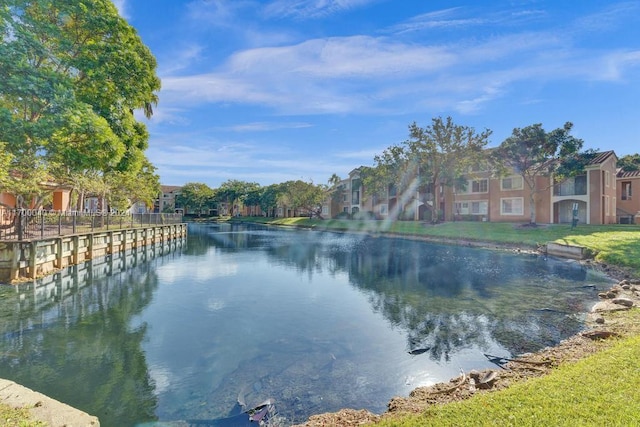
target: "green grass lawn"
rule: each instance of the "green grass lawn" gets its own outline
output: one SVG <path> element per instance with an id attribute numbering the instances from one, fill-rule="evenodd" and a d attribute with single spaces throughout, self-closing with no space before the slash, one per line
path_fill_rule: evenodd
<path id="1" fill-rule="evenodd" d="M 392 233 L 448 239 L 477 241 L 516 245 L 526 248 L 535 248 L 548 242 L 556 242 L 587 247 L 594 255 L 597 261 L 629 268 L 640 274 L 640 225 L 581 225 L 572 229 L 570 225 L 563 224 L 541 225 L 537 227 L 523 227 L 519 224 L 475 222 L 450 222 L 434 225 L 412 221 L 365 221 L 343 220 L 323 220 L 304 218 L 259 218 L 241 218 L 245 220 L 269 224 L 305 227 L 316 229 L 379 233 Z"/>
<path id="2" fill-rule="evenodd" d="M 383 418 L 382 422 L 374 425 L 383 427 L 400 426 L 594 426 L 640 426 L 640 363 L 640 335 L 623 339 L 610 348 L 599 352 L 576 363 L 563 365 L 548 375 L 516 384 L 502 391 L 479 394 L 466 401 L 441 405 L 430 405 L 423 414 Z M 640 320 L 640 309 L 635 309 L 628 313 L 636 323 Z"/>

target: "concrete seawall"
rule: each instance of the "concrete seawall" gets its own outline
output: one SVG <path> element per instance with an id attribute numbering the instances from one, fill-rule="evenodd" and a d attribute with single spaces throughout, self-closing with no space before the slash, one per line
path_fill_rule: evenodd
<path id="1" fill-rule="evenodd" d="M 100 423 L 97 417 L 88 414 L 28 388 L 20 385 L 12 381 L 0 379 L 0 402 L 16 408 L 27 408 L 30 414 L 32 419 L 44 422 L 47 426 L 56 427 L 99 427 Z"/>
<path id="2" fill-rule="evenodd" d="M 586 248 L 580 246 L 566 245 L 553 242 L 548 242 L 546 245 L 546 251 L 548 255 L 556 256 L 578 260 L 582 260 L 587 258 Z"/>
<path id="3" fill-rule="evenodd" d="M 68 266 L 78 264 L 88 260 L 156 243 L 166 242 L 187 237 L 187 223 L 176 224 L 108 231 L 100 231 L 23 241 L 6 241 L 0 242 L 0 283 L 10 283 L 14 281 L 24 279 L 28 280 L 51 273 Z"/>

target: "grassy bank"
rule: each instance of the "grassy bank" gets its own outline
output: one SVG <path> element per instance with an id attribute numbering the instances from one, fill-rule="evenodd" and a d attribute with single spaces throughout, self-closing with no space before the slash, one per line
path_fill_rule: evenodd
<path id="1" fill-rule="evenodd" d="M 432 426 L 626 426 L 640 425 L 640 390 L 637 386 L 640 382 L 640 334 L 618 341 L 612 346 L 578 362 L 560 366 L 551 374 L 516 384 L 502 391 L 477 395 L 465 401 L 443 405 L 430 405 L 420 414 L 386 417 L 375 426 L 387 427 Z M 634 309 L 618 316 L 625 316 L 627 323 L 640 324 L 640 309 Z"/>
<path id="2" fill-rule="evenodd" d="M 380 221 L 325 220 L 303 218 L 257 218 L 242 218 L 241 220 L 267 224 L 303 227 L 320 230 L 329 230 L 380 233 L 388 233 L 457 241 L 472 241 L 514 245 L 524 248 L 535 248 L 549 241 L 587 247 L 594 255 L 596 261 L 631 269 L 636 274 L 640 275 L 640 225 L 581 225 L 573 229 L 569 225 L 561 224 L 543 225 L 532 227 L 506 223 L 460 222 L 452 222 L 435 225 L 411 221 L 398 221 L 394 222 Z"/>

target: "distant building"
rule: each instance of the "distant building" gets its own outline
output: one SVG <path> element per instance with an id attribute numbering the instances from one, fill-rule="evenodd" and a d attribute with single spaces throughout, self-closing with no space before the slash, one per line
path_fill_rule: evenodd
<path id="1" fill-rule="evenodd" d="M 182 208 L 177 200 L 177 196 L 180 194 L 181 186 L 161 185 L 161 191 L 158 198 L 154 200 L 154 206 L 153 210 L 155 213 L 172 212 L 181 213 L 185 213 L 183 208 Z"/>

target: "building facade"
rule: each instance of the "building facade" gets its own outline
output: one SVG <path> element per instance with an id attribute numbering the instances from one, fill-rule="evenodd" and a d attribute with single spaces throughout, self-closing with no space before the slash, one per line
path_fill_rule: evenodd
<path id="1" fill-rule="evenodd" d="M 440 185 L 435 189 L 424 187 L 400 190 L 390 186 L 386 195 L 368 195 L 360 177 L 360 168 L 352 170 L 347 178 L 333 187 L 322 208 L 324 218 L 333 218 L 348 213 L 351 218 L 359 213 L 362 217 L 389 218 L 411 220 L 429 220 L 437 215 L 447 221 L 463 220 L 469 221 L 504 222 L 522 223 L 531 221 L 531 210 L 533 206 L 535 222 L 553 224 L 572 223 L 575 219 L 582 224 L 640 223 L 640 197 L 633 197 L 634 190 L 640 194 L 640 172 L 624 172 L 616 169 L 617 157 L 613 150 L 595 154 L 580 174 L 560 181 L 553 176 L 537 176 L 534 186 L 530 186 L 521 175 L 513 172 L 497 178 L 489 171 L 477 171 L 469 175 L 465 182 L 452 187 Z"/>

